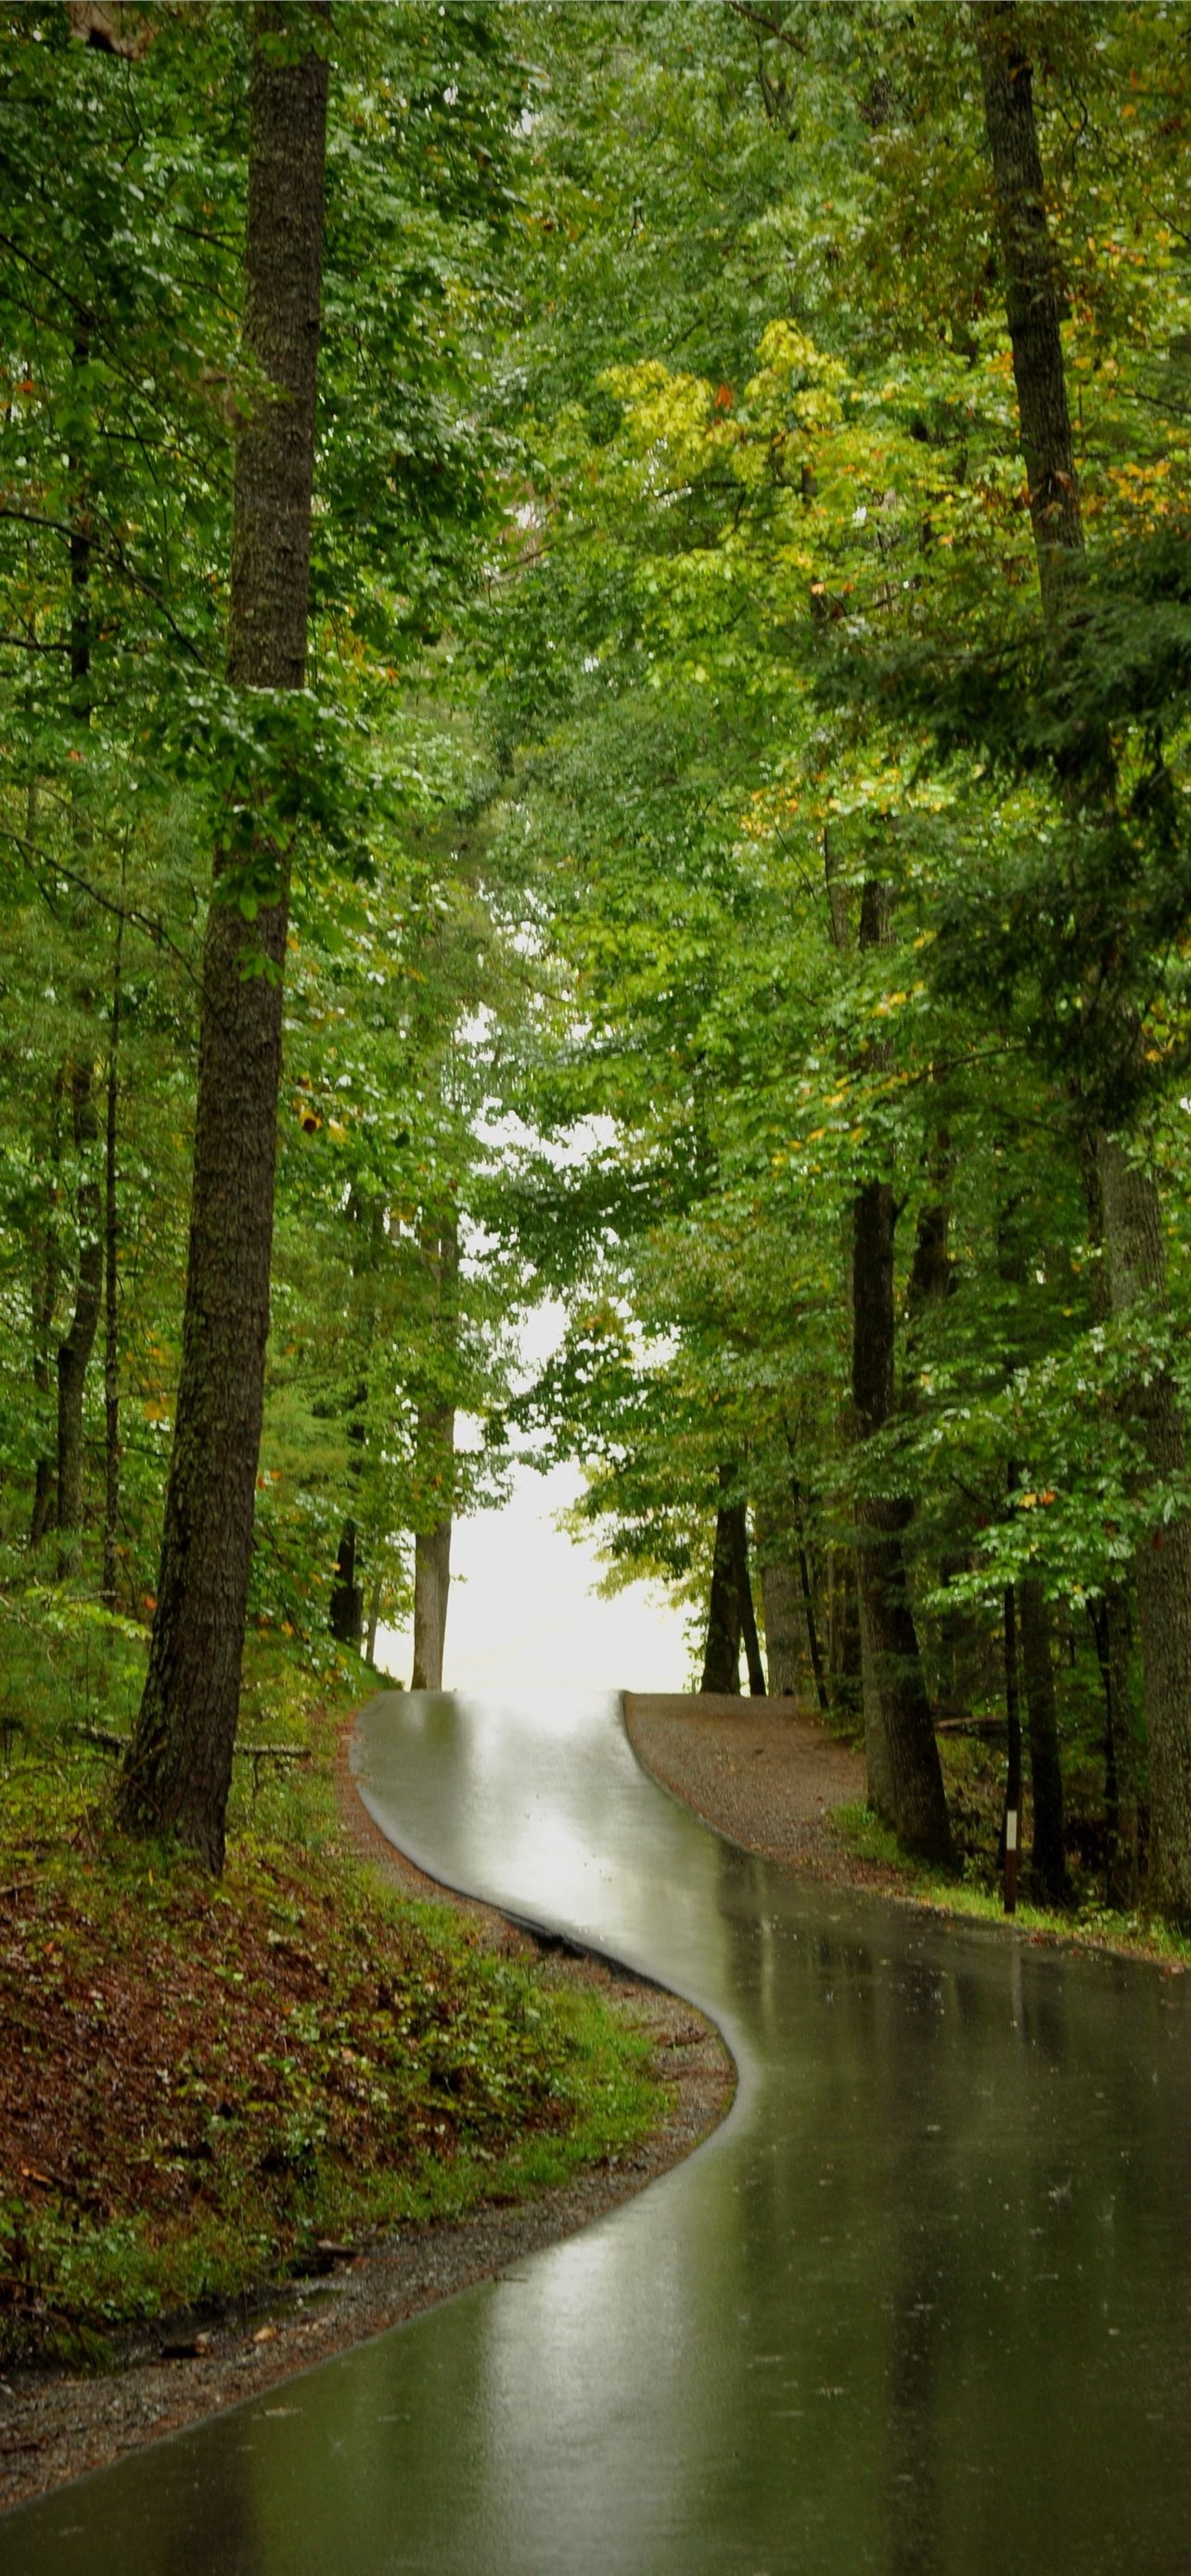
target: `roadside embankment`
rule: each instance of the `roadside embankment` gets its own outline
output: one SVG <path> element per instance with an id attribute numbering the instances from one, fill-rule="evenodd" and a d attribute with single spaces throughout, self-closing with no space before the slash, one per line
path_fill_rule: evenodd
<path id="1" fill-rule="evenodd" d="M 678 2160 L 724 2115 L 735 2075 L 719 2035 L 682 2001 L 597 1964 L 548 1952 L 485 1908 L 456 1904 L 394 1853 L 361 1808 L 347 1769 L 344 1710 L 299 1710 L 285 1706 L 286 1740 L 305 1729 L 309 1762 L 258 1766 L 216 1887 L 180 1855 L 132 1848 L 109 1834 L 101 1782 L 92 1769 L 66 1816 L 30 1768 L 19 1785 L 21 1852 L 0 1854 L 0 2168 L 5 2232 L 0 2407 L 0 2507 L 27 2499 L 341 2351 L 584 2225 Z"/>

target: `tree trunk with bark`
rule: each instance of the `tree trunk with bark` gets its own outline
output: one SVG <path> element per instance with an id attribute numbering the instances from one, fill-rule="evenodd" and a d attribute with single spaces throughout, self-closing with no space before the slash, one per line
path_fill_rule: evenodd
<path id="1" fill-rule="evenodd" d="M 721 1499 L 717 1513 L 704 1662 L 700 1688 L 701 1694 L 740 1694 L 739 1657 L 742 1627 L 737 1585 L 737 1555 L 731 1503 L 727 1500 L 735 1481 L 735 1468 L 725 1462 L 718 1470 Z"/>
<path id="2" fill-rule="evenodd" d="M 788 1558 L 776 1556 L 761 1566 L 761 1585 L 764 1618 L 768 1695 L 775 1698 L 796 1696 L 800 1678 L 800 1656 L 803 1634 L 800 1588 L 795 1568 Z"/>
<path id="3" fill-rule="evenodd" d="M 781 1512 L 770 1503 L 760 1508 L 757 1515 L 757 1550 L 763 1603 L 768 1690 L 770 1697 L 795 1696 L 801 1677 L 802 1625 L 798 1579 L 793 1561 L 792 1537 Z"/>
<path id="4" fill-rule="evenodd" d="M 737 1595 L 751 1696 L 766 1696 L 766 1685 L 757 1627 L 750 1574 L 746 1503 L 741 1499 L 735 1507 L 732 1516 L 732 1535 Z"/>
<path id="5" fill-rule="evenodd" d="M 122 1819 L 145 1833 L 174 1832 L 218 1872 L 224 1857 L 226 1808 L 237 1719 L 263 1401 L 290 864 L 289 836 L 258 820 L 252 848 L 219 853 L 204 950 L 193 1190 L 181 1368 L 157 1599 L 145 1691 L 119 1794 Z M 244 335 L 247 354 L 266 382 L 236 436 L 228 677 L 244 691 L 299 691 L 305 683 L 328 74 L 322 48 L 329 16 L 323 0 L 292 8 L 267 0 L 255 10 L 250 103 Z M 251 925 L 222 881 L 248 857 L 268 891 Z"/>
<path id="6" fill-rule="evenodd" d="M 998 1857 L 1003 1872 L 1004 1912 L 1011 1916 L 1016 1910 L 1020 1841 L 1022 1762 L 1015 1586 L 1005 1586 L 1003 1639 L 1007 1745 L 1007 1768 L 1004 1807 Z"/>
<path id="7" fill-rule="evenodd" d="M 57 1438 L 55 1513 L 58 1540 L 57 1573 L 61 1580 L 79 1572 L 82 1551 L 84 1438 L 83 1413 L 87 1373 L 98 1330 L 103 1270 L 98 1162 L 99 1123 L 92 1061 L 83 1053 L 63 1068 L 62 1093 L 69 1105 L 72 1139 L 77 1168 L 75 1199 L 78 1250 L 73 1309 L 69 1326 L 57 1354 Z M 92 701 L 90 520 L 85 465 L 76 453 L 68 460 L 78 484 L 77 514 L 69 535 L 71 712 L 84 744 L 90 731 Z M 77 861 L 85 859 L 88 843 L 85 755 L 81 749 L 72 827 Z M 80 322 L 74 341 L 75 364 L 82 369 L 90 356 L 89 330 Z M 85 988 L 77 996 L 83 1013 L 89 1012 L 93 995 Z"/>
<path id="8" fill-rule="evenodd" d="M 329 1629 L 335 1641 L 359 1649 L 364 1629 L 364 1593 L 358 1571 L 357 1550 L 357 1527 L 354 1519 L 348 1517 L 343 1524 L 333 1573 L 329 1610 Z"/>
<path id="9" fill-rule="evenodd" d="M 453 1513 L 455 1410 L 451 1400 L 433 1400 L 420 1407 L 416 1438 L 419 1487 L 439 1501 L 436 1517 L 415 1535 L 413 1668 L 410 1686 L 415 1689 L 442 1689 L 449 1587 Z M 423 1249 L 434 1280 L 438 1325 L 445 1347 L 449 1372 L 453 1365 L 456 1330 L 459 1247 L 457 1222 L 451 1216 Z"/>
<path id="10" fill-rule="evenodd" d="M 448 1514 L 429 1532 L 415 1536 L 414 1602 L 414 1648 L 411 1687 L 415 1689 L 442 1689 L 447 1605 L 449 1591 L 452 1520 Z"/>
<path id="11" fill-rule="evenodd" d="M 1061 653 L 1066 619 L 1082 573 L 1084 541 L 1060 329 L 1061 309 L 1034 110 L 1031 65 L 1022 45 L 1015 0 L 979 0 L 972 13 L 980 62 L 1010 338 L 1043 608 Z M 1191 1918 L 1191 1523 L 1180 1509 L 1169 1522 L 1157 1520 L 1141 1541 L 1137 1561 L 1138 1611 L 1150 1751 L 1151 1883 L 1156 1902 L 1173 1915 Z M 1113 1314 L 1151 1313 L 1163 1320 L 1168 1310 L 1164 1236 L 1157 1180 L 1145 1157 L 1105 1123 L 1095 1141 Z M 1156 1482 L 1178 1483 L 1185 1464 L 1184 1426 L 1170 1369 L 1161 1364 L 1133 1380 L 1128 1408 L 1141 1433 L 1147 1467 Z M 1111 743 L 1103 724 L 1087 726 L 1083 748 L 1066 781 L 1073 813 L 1090 801 L 1108 811 L 1116 800 Z M 1141 1044 L 1126 1005 L 1110 1034 L 1128 1046 Z"/>
<path id="12" fill-rule="evenodd" d="M 1137 1603 L 1149 1751 L 1149 1886 L 1160 1907 L 1179 1918 L 1191 1917 L 1191 1522 L 1184 1507 L 1144 1533 L 1136 1555 Z M 1098 1152 L 1112 1308 L 1116 1315 L 1152 1314 L 1160 1320 L 1167 1309 L 1165 1237 L 1158 1194 L 1151 1175 L 1131 1161 L 1119 1138 L 1099 1137 Z M 1185 1468 L 1185 1437 L 1177 1390 L 1169 1367 L 1163 1363 L 1130 1382 L 1129 1417 L 1140 1437 L 1147 1468 L 1159 1481 L 1177 1485 Z"/>
<path id="13" fill-rule="evenodd" d="M 1128 1594 L 1123 1584 L 1108 1583 L 1100 1599 L 1088 1605 L 1101 1675 L 1105 1709 L 1105 1743 L 1106 1895 L 1108 1902 L 1131 1910 L 1137 1902 L 1140 1858 L 1140 1827 L 1136 1751 L 1130 1683 L 1130 1631 Z"/>
<path id="14" fill-rule="evenodd" d="M 119 1384 L 118 1171 L 119 1054 L 122 993 L 123 914 L 117 917 L 106 1091 L 104 1206 L 104 1323 L 105 1467 L 101 1597 L 108 1608 L 116 1607 L 118 1576 L 118 1533 L 121 1461 Z"/>
<path id="15" fill-rule="evenodd" d="M 1105 1763 L 1106 1897 L 1131 1911 L 1137 1902 L 1140 1858 L 1139 1801 L 1135 1697 L 1132 1678 L 1132 1586 L 1117 1576 L 1105 1582 L 1099 1599 L 1089 1602 L 1089 1613 L 1101 1676 L 1105 1710 Z M 1112 1302 L 1104 1237 L 1101 1179 L 1093 1138 L 1082 1137 L 1079 1160 L 1087 1210 L 1088 1241 L 1102 1257 L 1092 1261 L 1090 1273 L 1092 1312 L 1097 1323 L 1111 1316 Z"/>
<path id="16" fill-rule="evenodd" d="M 831 1699 L 821 1641 L 806 1537 L 802 1490 L 798 1476 L 792 1476 L 791 1481 L 796 1557 L 810 1663 L 820 1714 L 826 1719 L 831 1715 Z"/>
<path id="17" fill-rule="evenodd" d="M 972 12 L 981 72 L 987 145 L 993 178 L 1005 300 L 1040 588 L 1046 617 L 1057 621 L 1064 613 L 1081 574 L 1083 539 L 1061 339 L 1062 298 L 1050 230 L 1033 99 L 1031 66 L 1022 48 L 1015 0 L 978 0 Z"/>
<path id="18" fill-rule="evenodd" d="M 945 1862 L 953 1858 L 942 1775 L 906 1574 L 903 1541 L 911 1506 L 899 1497 L 861 1494 L 857 1502 L 857 1572 L 864 1653 L 865 1729 L 871 1801 L 889 1820 L 905 1848 Z M 853 1393 L 858 1437 L 862 1443 L 873 1440 L 891 1418 L 894 1389 L 894 1243 L 896 1212 L 892 1183 L 874 1180 L 863 1187 L 855 1203 Z"/>
<path id="19" fill-rule="evenodd" d="M 380 1623 L 381 1596 L 382 1586 L 380 1572 L 375 1572 L 369 1590 L 366 1617 L 366 1631 L 364 1645 L 365 1658 L 369 1665 L 374 1664 L 378 1628 Z"/>
<path id="20" fill-rule="evenodd" d="M 854 1550 L 836 1547 L 828 1554 L 828 1683 L 831 1706 L 848 1724 L 863 1719 L 862 1645 Z"/>
<path id="21" fill-rule="evenodd" d="M 46 1163 L 52 1175 L 45 1202 L 34 1228 L 32 1246 L 33 1263 L 32 1300 L 33 1383 L 38 1402 L 39 1441 L 29 1533 L 30 1549 L 37 1549 L 54 1525 L 56 1497 L 55 1387 L 53 1361 L 53 1330 L 60 1271 L 57 1211 L 61 1116 L 63 1084 L 60 1071 L 52 1088 Z"/>
<path id="22" fill-rule="evenodd" d="M 359 1649 L 364 1634 L 364 1595 L 358 1525 L 352 1505 L 358 1492 L 362 1456 L 366 1438 L 367 1382 L 357 1382 L 347 1406 L 347 1433 L 348 1455 L 347 1484 L 349 1506 L 342 1527 L 333 1570 L 328 1614 L 330 1631 L 337 1642 Z"/>
<path id="23" fill-rule="evenodd" d="M 907 1849 L 950 1863 L 953 1855 L 940 1762 L 907 1580 L 903 1543 L 912 1508 L 903 1498 L 861 1493 L 857 1500 L 857 1572 L 863 1651 L 865 1737 L 871 1803 L 886 1817 Z M 897 1211 L 892 1181 L 877 1178 L 865 1183 L 854 1201 L 852 1252 L 853 1351 L 852 1386 L 855 1433 L 863 1445 L 883 1431 L 893 1411 L 895 1342 L 894 1247 Z M 874 883 L 865 886 L 862 900 L 860 946 L 884 945 L 889 933 L 888 889 Z"/>
<path id="24" fill-rule="evenodd" d="M 84 1438 L 83 1408 L 87 1373 L 99 1326 L 103 1273 L 100 1184 L 96 1164 L 100 1127 L 91 1065 L 75 1063 L 67 1079 L 74 1149 L 80 1169 L 75 1197 L 79 1244 L 74 1305 L 68 1329 L 57 1353 L 57 1428 L 56 1515 L 59 1577 L 68 1577 L 78 1571 L 82 1549 Z"/>
<path id="25" fill-rule="evenodd" d="M 379 1199 L 368 1209 L 353 1185 L 345 1211 L 352 1250 L 353 1307 L 357 1310 L 361 1375 L 355 1383 L 346 1406 L 347 1465 L 346 1508 L 333 1570 L 328 1615 L 330 1631 L 336 1641 L 360 1649 L 365 1635 L 365 1553 L 359 1523 L 361 1484 L 368 1443 L 369 1376 L 376 1325 L 376 1287 L 378 1266 L 386 1256 L 385 1211 Z"/>
<path id="26" fill-rule="evenodd" d="M 1031 1842 L 1031 1872 L 1037 1894 L 1047 1903 L 1062 1905 L 1070 1894 L 1064 1847 L 1064 1805 L 1050 1621 L 1041 1581 L 1037 1576 L 1024 1576 L 1017 1587 L 1021 1651 L 1026 1704 L 1032 1811 Z"/>

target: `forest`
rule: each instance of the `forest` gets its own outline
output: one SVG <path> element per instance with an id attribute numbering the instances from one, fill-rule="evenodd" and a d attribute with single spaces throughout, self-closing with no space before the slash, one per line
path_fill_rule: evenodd
<path id="1" fill-rule="evenodd" d="M 1191 12 L 1182 4 L 731 0 L 304 0 L 289 7 L 34 1 L 0 10 L 0 690 L 1 1621 L 4 1759 L 31 1746 L 104 1782 L 132 1836 L 176 1836 L 218 1874 L 245 1690 L 266 1652 L 319 1674 L 413 1609 L 416 1684 L 441 1682 L 452 1524 L 502 1494 L 518 1457 L 577 1460 L 612 1584 L 661 1577 L 692 1607 L 707 1690 L 798 1692 L 866 1746 L 870 1805 L 910 1853 L 971 1868 L 959 1744 L 993 1747 L 1006 1832 L 1036 1896 L 1191 1917 L 1191 1503 L 1187 1480 L 1191 858 Z M 546 1296 L 566 1314 L 556 1353 L 527 1378 L 519 1327 Z"/>

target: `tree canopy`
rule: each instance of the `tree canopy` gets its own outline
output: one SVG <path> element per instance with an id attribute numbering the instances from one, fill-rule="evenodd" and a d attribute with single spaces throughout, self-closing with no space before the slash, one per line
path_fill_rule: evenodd
<path id="1" fill-rule="evenodd" d="M 246 1612 L 322 1653 L 418 1600 L 423 1678 L 440 1677 L 451 1520 L 497 1490 L 520 1440 L 578 1461 L 613 1583 L 659 1572 L 715 1626 L 729 1688 L 756 1609 L 773 1689 L 804 1688 L 865 1734 L 872 1800 L 910 1845 L 955 1857 L 935 1726 L 1006 1716 L 1011 1814 L 1019 1656 L 1032 1772 L 1032 1868 L 1055 1899 L 1083 1855 L 1113 1893 L 1191 1912 L 1191 1540 L 1185 1459 L 1191 586 L 1187 577 L 1191 292 L 1183 210 L 1189 17 L 1181 5 L 744 6 L 742 0 L 341 4 L 325 11 L 31 6 L 0 11 L 0 364 L 0 767 L 5 1598 L 33 1618 L 94 1615 L 137 1631 L 164 1597 L 160 1534 L 182 1356 L 199 1016 L 210 1007 L 213 924 L 237 995 L 261 984 L 283 1053 L 252 1118 L 276 1159 L 271 1308 Z M 278 405 L 253 313 L 249 94 L 282 22 L 326 73 L 325 208 L 302 667 L 288 681 L 235 659 L 245 454 Z M 516 1363 L 518 1315 L 548 1291 L 567 1311 L 561 1346 L 530 1385 Z M 199 1105 L 196 1172 L 220 1114 Z"/>

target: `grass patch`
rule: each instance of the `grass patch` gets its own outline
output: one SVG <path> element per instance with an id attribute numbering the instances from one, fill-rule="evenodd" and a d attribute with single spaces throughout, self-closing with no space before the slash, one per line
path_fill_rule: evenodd
<path id="1" fill-rule="evenodd" d="M 845 1845 L 857 1858 L 884 1864 L 896 1872 L 903 1897 L 931 1910 L 1009 1928 L 999 1885 L 993 1882 L 990 1863 L 974 1864 L 970 1856 L 964 1861 L 965 1875 L 959 1878 L 904 1853 L 891 1829 L 863 1802 L 849 1802 L 831 1810 L 831 1822 Z M 1088 1893 L 1067 1910 L 1043 1907 L 1020 1895 L 1010 1927 L 1042 1939 L 1114 1951 L 1174 1970 L 1191 1967 L 1191 1937 L 1158 1918 L 1115 1910 Z"/>
<path id="2" fill-rule="evenodd" d="M 47 2352 L 99 2358 L 117 2328 L 237 2295 L 318 2265 L 320 2240 L 353 2241 L 393 2225 L 525 2196 L 629 2148 L 657 2122 L 665 2097 L 650 2075 L 650 2039 L 558 1963 L 501 1956 L 448 1908 L 408 1903 L 358 1857 L 341 1824 L 332 1765 L 342 1713 L 370 1687 L 365 1669 L 344 1658 L 329 1707 L 311 1705 L 315 1685 L 275 1647 L 251 1662 L 225 1878 L 217 1885 L 174 1847 L 151 1848 L 117 1834 L 109 1821 L 113 1756 L 79 1739 L 44 1706 L 9 1739 L 0 1838 L 0 2355 L 11 2359 Z M 303 1759 L 271 1762 L 266 1749 L 282 1742 Z"/>

